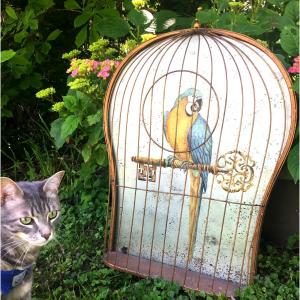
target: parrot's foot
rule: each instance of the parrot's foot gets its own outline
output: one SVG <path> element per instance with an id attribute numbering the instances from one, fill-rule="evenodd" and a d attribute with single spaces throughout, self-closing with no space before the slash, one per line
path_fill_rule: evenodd
<path id="1" fill-rule="evenodd" d="M 174 162 L 176 159 L 177 158 L 171 155 L 167 157 L 166 160 L 166 164 L 168 167 L 172 167 Z"/>
<path id="2" fill-rule="evenodd" d="M 180 164 L 180 168 L 182 171 L 183 169 L 185 173 L 189 168 L 190 166 L 190 162 L 186 161 L 183 161 L 181 165 Z"/>
<path id="3" fill-rule="evenodd" d="M 166 159 L 166 166 L 171 167 L 173 166 L 175 161 L 176 161 L 176 167 L 179 167 L 180 169 L 185 171 L 186 172 L 189 168 L 191 163 L 188 161 L 182 161 L 177 158 L 173 156 L 168 156 Z M 181 163 L 180 165 L 178 164 Z"/>

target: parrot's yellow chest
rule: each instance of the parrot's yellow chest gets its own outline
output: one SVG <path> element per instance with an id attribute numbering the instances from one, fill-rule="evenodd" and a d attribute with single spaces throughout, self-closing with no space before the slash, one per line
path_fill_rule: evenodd
<path id="1" fill-rule="evenodd" d="M 192 116 L 188 116 L 185 111 L 185 108 L 188 100 L 184 98 L 183 100 L 179 101 L 178 106 L 174 107 L 168 115 L 166 122 L 166 137 L 168 142 L 175 152 L 180 152 L 175 154 L 176 157 L 181 160 L 191 161 L 191 155 L 189 151 L 188 138 L 188 133 L 194 122 L 197 117 L 197 114 L 193 114 Z"/>

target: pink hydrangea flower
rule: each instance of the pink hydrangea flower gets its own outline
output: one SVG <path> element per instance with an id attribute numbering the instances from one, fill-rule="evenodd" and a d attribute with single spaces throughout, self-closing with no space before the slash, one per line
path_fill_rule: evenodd
<path id="1" fill-rule="evenodd" d="M 93 70 L 96 70 L 100 64 L 100 62 L 99 61 L 95 61 L 94 59 L 92 66 Z"/>
<path id="2" fill-rule="evenodd" d="M 78 68 L 74 69 L 71 73 L 71 77 L 76 77 L 76 76 L 78 73 Z"/>
<path id="3" fill-rule="evenodd" d="M 110 70 L 110 65 L 105 65 L 102 69 L 102 71 L 107 72 Z"/>
<path id="4" fill-rule="evenodd" d="M 114 64 L 116 68 L 120 65 L 120 62 L 119 61 L 115 61 Z"/>
<path id="5" fill-rule="evenodd" d="M 296 74 L 294 73 L 299 73 L 300 71 L 300 56 L 298 56 L 294 58 L 294 61 L 293 66 L 288 69 L 288 72 L 291 73 Z"/>
<path id="6" fill-rule="evenodd" d="M 106 79 L 108 76 L 109 78 L 109 74 L 108 70 L 104 70 L 104 67 L 99 73 L 98 71 L 97 77 L 100 77 Z"/>

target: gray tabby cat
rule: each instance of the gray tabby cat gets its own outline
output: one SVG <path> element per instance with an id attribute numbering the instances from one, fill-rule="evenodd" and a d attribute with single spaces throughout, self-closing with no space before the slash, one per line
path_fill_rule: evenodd
<path id="1" fill-rule="evenodd" d="M 54 228 L 59 219 L 60 211 L 60 207 L 58 195 L 58 189 L 64 175 L 64 171 L 60 171 L 44 181 L 26 182 L 16 182 L 6 177 L 1 177 L 1 261 L 1 299 L 10 300 L 24 300 L 31 299 L 32 275 L 33 266 L 38 256 L 41 247 L 47 244 L 54 237 Z"/>

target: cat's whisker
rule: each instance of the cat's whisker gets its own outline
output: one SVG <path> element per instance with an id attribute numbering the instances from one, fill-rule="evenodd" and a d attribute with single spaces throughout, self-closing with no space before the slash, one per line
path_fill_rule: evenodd
<path id="1" fill-rule="evenodd" d="M 29 249 L 30 249 L 30 244 L 27 248 L 27 249 L 23 257 L 23 259 L 21 263 L 21 269 L 23 266 L 24 261 Z"/>
<path id="2" fill-rule="evenodd" d="M 8 245 L 13 244 L 17 242 L 20 242 L 20 240 L 15 240 L 7 243 L 1 244 L 1 247 L 7 246 Z"/>
<path id="3" fill-rule="evenodd" d="M 20 261 L 21 262 L 22 259 L 24 254 L 26 255 L 27 252 L 30 247 L 29 245 L 22 253 L 16 263 L 14 267 L 15 269 Z"/>
<path id="4" fill-rule="evenodd" d="M 14 250 L 23 245 L 24 244 L 26 244 L 26 242 L 22 241 L 14 245 L 6 247 L 0 250 L 7 250 L 3 255 L 1 252 L 1 256 L 3 256 L 10 252 L 10 250 Z"/>
<path id="5" fill-rule="evenodd" d="M 5 250 L 10 248 L 13 249 L 17 247 L 15 246 L 18 246 L 26 242 L 22 241 L 16 241 L 13 243 L 8 245 L 4 245 L 6 246 L 1 247 L 1 250 Z"/>
<path id="6" fill-rule="evenodd" d="M 7 243 L 2 244 L 2 243 L 1 241 L 1 246 L 3 246 L 7 244 L 9 244 L 16 241 L 15 239 L 14 241 L 15 236 L 12 236 L 7 239 Z"/>

